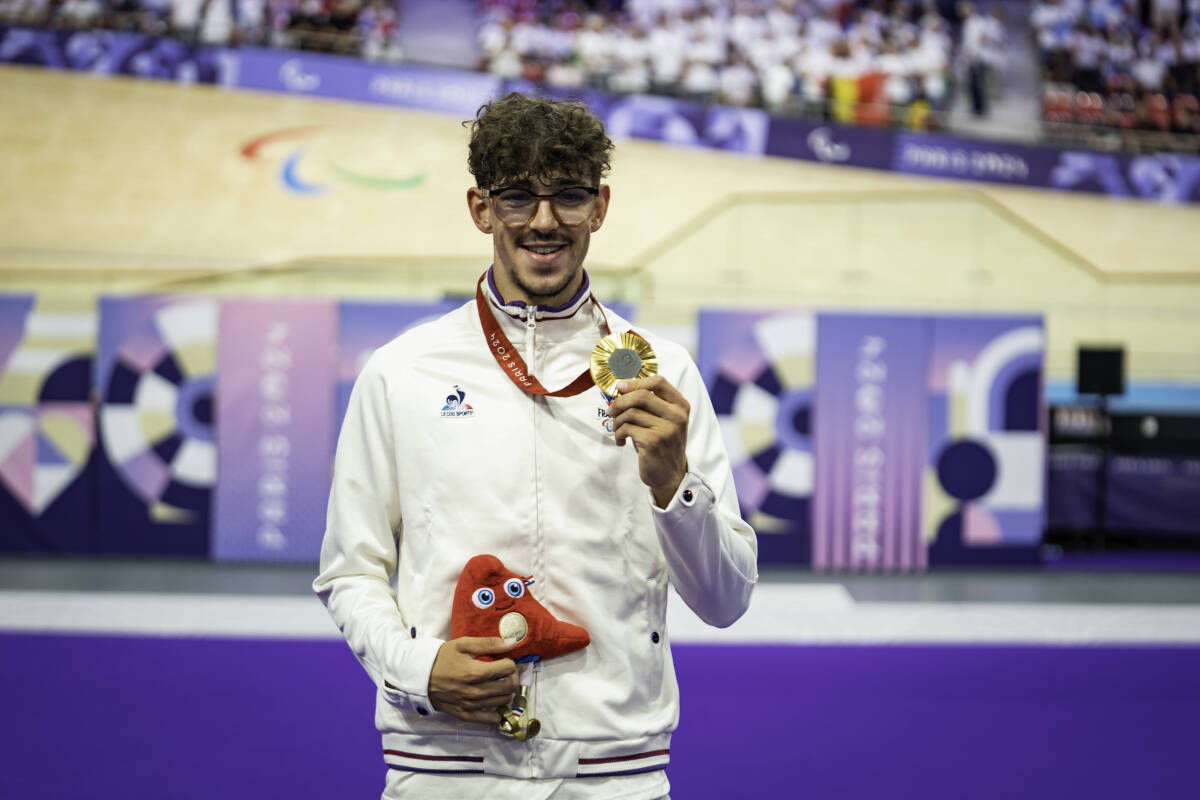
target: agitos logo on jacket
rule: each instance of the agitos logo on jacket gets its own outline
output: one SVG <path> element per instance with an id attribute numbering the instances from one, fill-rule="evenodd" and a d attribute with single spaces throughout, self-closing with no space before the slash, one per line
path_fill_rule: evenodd
<path id="1" fill-rule="evenodd" d="M 360 147 L 357 155 L 351 135 L 338 136 L 336 130 L 323 126 L 305 126 L 278 130 L 254 137 L 240 145 L 239 152 L 243 158 L 251 161 L 266 160 L 282 149 L 274 146 L 281 142 L 294 142 L 282 160 L 279 171 L 279 179 L 286 191 L 307 196 L 321 195 L 340 184 L 376 191 L 390 191 L 414 189 L 422 185 L 428 175 L 423 171 L 400 177 L 375 174 L 360 167 L 353 168 L 344 164 L 344 159 L 361 162 L 373 160 L 364 156 Z M 374 161 L 387 160 L 386 156 Z"/>

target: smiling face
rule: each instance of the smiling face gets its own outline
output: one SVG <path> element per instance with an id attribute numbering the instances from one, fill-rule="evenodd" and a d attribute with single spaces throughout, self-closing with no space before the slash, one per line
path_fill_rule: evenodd
<path id="1" fill-rule="evenodd" d="M 607 210 L 610 193 L 609 186 L 599 187 L 590 215 L 579 224 L 565 225 L 556 214 L 549 198 L 540 200 L 530 218 L 522 224 L 510 224 L 499 218 L 497 211 L 498 198 L 484 196 L 480 189 L 473 187 L 467 192 L 468 206 L 474 223 L 479 230 L 492 236 L 495 284 L 506 302 L 519 300 L 531 305 L 563 305 L 577 292 L 582 281 L 582 266 L 590 245 L 590 235 L 602 226 Z M 565 187 L 592 185 L 590 179 L 564 178 L 544 182 L 540 180 L 515 180 L 502 183 L 506 187 L 520 187 L 536 194 L 552 194 Z"/>

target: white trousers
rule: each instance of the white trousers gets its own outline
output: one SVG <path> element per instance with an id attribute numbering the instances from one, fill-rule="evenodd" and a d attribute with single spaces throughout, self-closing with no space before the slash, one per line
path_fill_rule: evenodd
<path id="1" fill-rule="evenodd" d="M 494 800 L 669 800 L 669 784 L 663 770 L 632 775 L 592 778 L 528 780 L 481 774 L 454 775 L 411 772 L 389 768 L 382 800 Z"/>

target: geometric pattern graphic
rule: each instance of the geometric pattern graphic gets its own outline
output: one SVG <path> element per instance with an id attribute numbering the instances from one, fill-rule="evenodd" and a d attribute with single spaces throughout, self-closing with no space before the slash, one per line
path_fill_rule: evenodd
<path id="1" fill-rule="evenodd" d="M 934 563 L 959 563 L 994 559 L 1006 548 L 1015 556 L 1039 545 L 1043 529 L 1045 444 L 1041 379 L 1045 336 L 1039 317 L 937 317 L 935 323 L 930 375 L 930 438 L 925 480 L 924 536 L 931 543 L 930 558 Z"/>
<path id="2" fill-rule="evenodd" d="M 216 378 L 218 303 L 212 299 L 174 299 L 151 311 L 145 324 L 120 341 L 108 358 L 99 382 L 102 394 L 98 421 L 105 458 L 129 489 L 145 503 L 149 519 L 158 523 L 187 523 L 208 507 L 217 472 L 213 396 Z"/>
<path id="3" fill-rule="evenodd" d="M 95 329 L 95 312 L 46 307 L 45 300 L 16 296 L 0 297 L 0 315 L 5 319 L 0 334 L 0 485 L 33 519 L 41 516 L 84 470 L 94 446 L 93 412 L 88 396 Z"/>
<path id="4" fill-rule="evenodd" d="M 809 512 L 814 483 L 812 440 L 812 420 L 816 330 L 815 315 L 806 311 L 771 314 L 704 311 L 700 317 L 700 363 L 730 459 L 742 515 L 762 534 L 763 560 L 807 562 Z"/>

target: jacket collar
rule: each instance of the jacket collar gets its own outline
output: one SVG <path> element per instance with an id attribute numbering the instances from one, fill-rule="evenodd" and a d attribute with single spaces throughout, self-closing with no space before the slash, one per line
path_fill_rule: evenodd
<path id="1" fill-rule="evenodd" d="M 582 283 L 576 294 L 563 305 L 555 307 L 538 305 L 533 307 L 535 320 L 539 321 L 575 318 L 583 308 L 591 306 L 590 278 L 584 269 Z M 494 281 L 494 265 L 488 269 L 485 285 L 485 295 L 495 312 L 519 321 L 523 324 L 527 320 L 529 306 L 521 300 L 504 301 Z"/>

